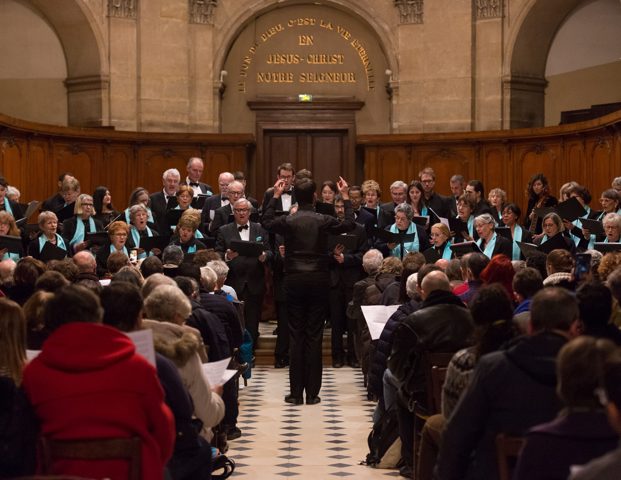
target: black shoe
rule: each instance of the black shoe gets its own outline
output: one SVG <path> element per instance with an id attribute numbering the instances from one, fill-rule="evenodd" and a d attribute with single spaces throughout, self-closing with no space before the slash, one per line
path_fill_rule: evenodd
<path id="1" fill-rule="evenodd" d="M 348 366 L 352 367 L 350 368 L 356 368 L 354 369 L 360 368 L 360 365 L 357 359 L 349 359 L 347 362 Z"/>
<path id="2" fill-rule="evenodd" d="M 226 433 L 227 439 L 227 441 L 232 440 L 234 440 L 240 438 L 242 434 L 241 430 L 237 427 L 236 426 L 228 429 Z"/>
<path id="3" fill-rule="evenodd" d="M 406 465 L 401 466 L 399 470 L 399 475 L 406 478 L 412 479 L 413 477 L 413 469 L 411 465 L 410 465 L 404 464 Z"/>
<path id="4" fill-rule="evenodd" d="M 284 358 L 280 358 L 275 361 L 274 368 L 279 369 L 284 368 L 289 366 L 289 363 L 288 359 Z"/>
<path id="5" fill-rule="evenodd" d="M 307 397 L 306 402 L 307 405 L 314 405 L 320 403 L 321 400 L 319 396 L 316 396 L 312 397 Z"/>
<path id="6" fill-rule="evenodd" d="M 290 394 L 291 395 L 288 395 L 284 398 L 285 402 L 295 405 L 302 405 L 303 403 L 303 398 L 299 397 L 296 397 Z"/>

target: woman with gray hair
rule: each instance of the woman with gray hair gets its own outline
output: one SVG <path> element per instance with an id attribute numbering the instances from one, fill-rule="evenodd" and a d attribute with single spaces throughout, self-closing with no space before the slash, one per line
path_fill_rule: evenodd
<path id="1" fill-rule="evenodd" d="M 563 235 L 565 228 L 562 220 L 558 214 L 551 212 L 544 216 L 542 222 L 543 236 L 534 239 L 534 243 L 537 245 L 541 245 L 558 235 Z M 568 238 L 563 236 L 565 247 L 562 248 L 571 252 L 575 252 L 575 246 L 573 241 Z"/>
<path id="2" fill-rule="evenodd" d="M 393 242 L 386 243 L 382 242 L 378 243 L 377 248 L 386 256 L 392 256 L 402 258 L 409 252 L 421 252 L 426 250 L 429 246 L 427 235 L 424 228 L 412 222 L 414 214 L 412 206 L 405 202 L 396 206 L 394 210 L 395 214 L 395 223 L 386 228 L 387 231 L 396 234 L 408 235 L 413 234 L 414 238 L 410 241 L 401 243 Z"/>
<path id="3" fill-rule="evenodd" d="M 139 249 L 138 258 L 142 259 L 147 257 L 147 253 L 143 249 L 140 244 L 142 238 L 158 236 L 158 232 L 149 226 L 149 209 L 142 203 L 138 203 L 129 207 L 130 231 L 130 236 L 128 240 L 128 246 L 130 249 L 135 248 Z M 158 248 L 152 253 L 156 254 L 160 253 Z"/>
<path id="4" fill-rule="evenodd" d="M 224 415 L 224 404 L 218 392 L 222 392 L 222 386 L 211 387 L 203 373 L 201 358 L 204 354 L 204 348 L 200 332 L 194 328 L 184 325 L 192 310 L 190 302 L 184 293 L 175 285 L 158 285 L 146 298 L 144 302 L 145 314 L 148 319 L 143 320 L 143 326 L 152 330 L 155 350 L 172 361 L 177 367 L 184 385 L 188 390 L 194 405 L 194 413 L 203 423 L 203 430 L 200 434 L 208 440 L 212 438 L 211 428 L 217 425 L 222 419 Z"/>
<path id="5" fill-rule="evenodd" d="M 484 255 L 491 259 L 494 255 L 502 254 L 506 256 L 510 259 L 512 258 L 512 242 L 504 237 L 498 235 L 495 231 L 495 227 L 496 223 L 493 216 L 486 213 L 476 217 L 474 223 L 479 239 L 475 242 Z"/>
<path id="6" fill-rule="evenodd" d="M 621 215 L 614 213 L 608 213 L 603 219 L 603 225 L 605 232 L 606 238 L 602 241 L 605 243 L 619 243 L 621 236 Z"/>

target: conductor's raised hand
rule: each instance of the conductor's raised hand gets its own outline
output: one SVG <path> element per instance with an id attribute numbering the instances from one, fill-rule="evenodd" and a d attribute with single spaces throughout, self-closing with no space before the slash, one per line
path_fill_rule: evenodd
<path id="1" fill-rule="evenodd" d="M 343 177 L 339 176 L 339 180 L 337 182 L 337 187 L 344 201 L 349 199 L 349 186 L 345 179 Z"/>

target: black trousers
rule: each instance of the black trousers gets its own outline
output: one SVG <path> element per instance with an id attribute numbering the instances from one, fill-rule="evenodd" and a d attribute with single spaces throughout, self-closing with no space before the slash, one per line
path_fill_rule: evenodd
<path id="1" fill-rule="evenodd" d="M 309 274 L 290 274 L 285 279 L 285 290 L 290 337 L 290 392 L 293 396 L 301 398 L 305 392 L 307 397 L 316 397 L 320 391 L 322 379 L 322 345 L 324 321 L 327 313 L 328 299 L 328 275 L 321 273 L 311 273 Z"/>
<path id="2" fill-rule="evenodd" d="M 258 328 L 261 317 L 264 292 L 260 292 L 259 294 L 254 294 L 249 291 L 248 288 L 244 288 L 241 292 L 237 292 L 239 299 L 244 301 L 244 316 L 245 326 L 251 335 L 253 340 L 253 352 L 256 348 L 257 340 L 259 336 Z"/>
<path id="3" fill-rule="evenodd" d="M 289 326 L 287 314 L 287 305 L 285 300 L 275 300 L 278 333 L 274 352 L 276 360 L 285 359 L 289 359 L 289 350 L 290 346 L 289 335 Z"/>
<path id="4" fill-rule="evenodd" d="M 343 347 L 343 334 L 347 332 L 347 359 L 352 360 L 356 359 L 356 354 L 354 344 L 354 333 L 355 329 L 353 321 L 349 320 L 346 314 L 347 305 L 352 298 L 353 290 L 342 285 L 338 285 L 329 289 L 329 300 L 331 329 L 331 345 L 332 359 L 339 360 L 345 359 L 345 351 Z"/>

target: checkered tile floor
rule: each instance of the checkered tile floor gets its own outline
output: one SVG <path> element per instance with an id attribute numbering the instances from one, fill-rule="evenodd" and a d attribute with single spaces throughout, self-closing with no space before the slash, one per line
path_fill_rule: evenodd
<path id="1" fill-rule="evenodd" d="M 366 440 L 371 427 L 371 420 L 374 404 L 366 399 L 361 371 L 345 367 L 340 369 L 324 368 L 320 404 L 294 406 L 284 402 L 284 396 L 289 393 L 288 369 L 275 369 L 271 367 L 255 367 L 247 387 L 240 391 L 240 414 L 238 424 L 243 433 L 241 438 L 230 442 L 229 456 L 237 462 L 237 468 L 232 478 L 265 479 L 289 478 L 318 480 L 330 478 L 350 477 L 361 480 L 398 477 L 397 470 L 382 470 L 359 465 L 368 452 Z"/>

